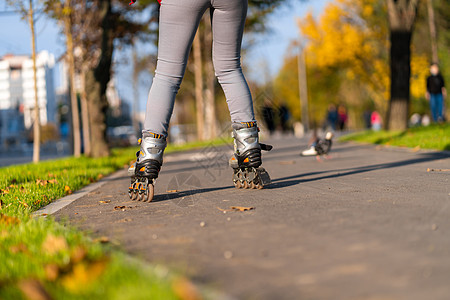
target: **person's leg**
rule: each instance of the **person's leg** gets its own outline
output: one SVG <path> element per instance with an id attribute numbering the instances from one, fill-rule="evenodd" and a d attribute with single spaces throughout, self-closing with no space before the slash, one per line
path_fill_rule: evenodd
<path id="1" fill-rule="evenodd" d="M 442 94 L 438 94 L 437 97 L 437 110 L 437 117 L 438 121 L 442 122 L 444 120 L 443 113 L 443 96 Z"/>
<path id="2" fill-rule="evenodd" d="M 213 49 L 213 59 L 216 76 L 224 91 L 229 109 L 232 123 L 255 121 L 255 119 L 251 94 L 241 68 L 241 47 L 244 27 L 248 5 L 246 0 L 212 0 L 212 11 Z"/>
<path id="3" fill-rule="evenodd" d="M 168 126 L 173 110 L 175 98 L 184 75 L 189 54 L 193 40 L 201 18 L 206 10 L 210 5 L 208 0 L 191 0 L 187 1 L 173 0 L 164 0 L 161 5 L 159 27 L 159 38 L 157 67 L 151 88 L 149 94 L 144 125 L 144 131 L 160 134 L 167 136 Z"/>
<path id="4" fill-rule="evenodd" d="M 430 94 L 430 108 L 432 119 L 435 123 L 436 122 L 438 117 L 437 114 L 437 103 L 436 94 Z"/>

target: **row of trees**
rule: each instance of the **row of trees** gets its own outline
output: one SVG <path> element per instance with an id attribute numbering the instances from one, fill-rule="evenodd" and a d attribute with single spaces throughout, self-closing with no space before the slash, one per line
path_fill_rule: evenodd
<path id="1" fill-rule="evenodd" d="M 444 70 L 450 59 L 448 51 L 448 20 L 449 3 L 442 0 L 411 1 L 403 0 L 341 0 L 329 4 L 318 21 L 310 15 L 299 21 L 299 29 L 308 42 L 308 46 L 306 50 L 309 81 L 308 85 L 312 100 L 311 116 L 316 123 L 321 121 L 328 104 L 332 102 L 345 103 L 356 116 L 361 116 L 364 110 L 376 109 L 386 117 L 386 126 L 390 129 L 406 129 L 411 105 L 415 111 L 424 109 L 425 80 L 430 62 L 437 59 L 436 49 L 442 49 L 439 54 Z M 286 99 L 296 117 L 300 117 L 300 108 L 298 102 L 299 93 L 295 83 L 297 79 L 297 58 L 295 53 L 297 45 L 293 44 L 292 52 L 286 56 L 285 62 L 274 82 L 274 93 L 282 99 Z M 435 13 L 430 18 L 430 3 Z M 435 24 L 435 30 L 431 30 L 429 24 Z M 433 40 L 437 46 L 432 48 Z M 439 39 L 435 38 L 439 32 Z"/>

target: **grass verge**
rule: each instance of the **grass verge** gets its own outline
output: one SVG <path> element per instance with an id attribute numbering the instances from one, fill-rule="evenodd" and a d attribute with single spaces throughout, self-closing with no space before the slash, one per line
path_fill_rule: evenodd
<path id="1" fill-rule="evenodd" d="M 130 263 L 126 256 L 103 240 L 95 240 L 71 227 L 60 224 L 53 219 L 32 218 L 31 213 L 55 200 L 73 192 L 129 164 L 138 148 L 113 149 L 111 157 L 95 159 L 83 157 L 79 158 L 67 158 L 33 164 L 29 164 L 0 168 L 0 299 L 81 299 L 175 299 L 184 298 L 188 292 L 192 290 L 186 280 L 167 275 L 162 276 L 152 268 L 145 268 L 135 263 Z M 211 142 L 192 143 L 181 146 L 167 146 L 166 153 L 208 146 L 216 146 L 228 143 L 228 138 Z"/>
<path id="2" fill-rule="evenodd" d="M 411 128 L 405 131 L 380 131 L 376 132 L 370 130 L 347 135 L 340 138 L 339 140 L 344 142 L 349 141 L 364 143 L 380 144 L 384 145 L 405 147 L 426 149 L 443 150 L 450 151 L 450 124 L 435 124 L 425 127 L 417 127 Z"/>

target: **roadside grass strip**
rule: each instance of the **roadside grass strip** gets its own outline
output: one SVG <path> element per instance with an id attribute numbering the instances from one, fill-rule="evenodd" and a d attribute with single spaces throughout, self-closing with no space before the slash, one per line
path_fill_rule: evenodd
<path id="1" fill-rule="evenodd" d="M 73 157 L 31 164 L 27 164 L 0 168 L 0 299 L 185 299 L 197 299 L 194 290 L 187 279 L 165 272 L 161 272 L 156 268 L 130 259 L 115 246 L 110 244 L 107 239 L 93 239 L 89 235 L 74 228 L 57 222 L 50 216 L 46 218 L 33 218 L 31 213 L 55 200 L 72 193 L 93 182 L 117 170 L 128 166 L 138 147 L 114 149 L 110 157 L 101 158 Z M 210 146 L 216 146 L 228 143 L 229 139 L 210 142 L 193 143 L 180 146 L 168 145 L 166 153 Z"/>
<path id="2" fill-rule="evenodd" d="M 369 130 L 355 133 L 344 136 L 339 139 L 340 141 L 345 142 L 350 141 L 362 143 L 367 143 L 391 146 L 408 147 L 418 149 L 424 149 L 443 150 L 450 151 L 450 124 L 435 124 L 425 127 L 414 127 L 404 131 L 375 131 Z"/>

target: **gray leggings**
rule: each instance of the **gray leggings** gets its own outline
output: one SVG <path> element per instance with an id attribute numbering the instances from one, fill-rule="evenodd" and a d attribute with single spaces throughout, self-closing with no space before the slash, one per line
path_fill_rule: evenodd
<path id="1" fill-rule="evenodd" d="M 253 104 L 250 91 L 241 68 L 240 57 L 243 32 L 248 5 L 247 0 L 162 0 L 160 14 L 158 60 L 155 74 L 148 98 L 144 130 L 167 136 L 168 126 L 173 110 L 175 98 L 184 75 L 189 54 L 200 20 L 207 9 L 211 8 L 213 39 L 213 60 L 216 76 L 224 91 L 229 109 L 232 122 L 247 122 L 254 121 Z"/>

